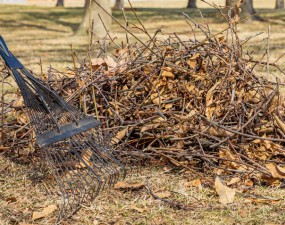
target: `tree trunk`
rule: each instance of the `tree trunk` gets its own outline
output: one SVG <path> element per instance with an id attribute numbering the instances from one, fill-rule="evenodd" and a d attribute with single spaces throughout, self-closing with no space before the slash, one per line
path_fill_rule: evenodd
<path id="1" fill-rule="evenodd" d="M 60 7 L 59 6 L 63 7 L 64 5 L 64 0 L 57 0 L 57 2 L 56 7 Z"/>
<path id="2" fill-rule="evenodd" d="M 249 20 L 261 19 L 261 18 L 253 14 L 257 13 L 256 12 L 253 6 L 253 0 L 244 0 L 242 4 L 241 9 L 240 17 L 243 18 L 249 18 Z M 226 6 L 230 7 L 234 7 L 237 4 L 238 0 L 226 0 Z M 233 14 L 232 16 L 234 16 Z"/>
<path id="3" fill-rule="evenodd" d="M 284 0 L 276 0 L 276 4 L 275 9 L 284 9 Z"/>
<path id="4" fill-rule="evenodd" d="M 124 0 L 116 0 L 114 8 L 116 10 L 122 10 L 120 9 L 124 8 Z"/>
<path id="5" fill-rule="evenodd" d="M 197 8 L 196 1 L 197 0 L 188 0 L 188 3 L 187 8 Z"/>
<path id="6" fill-rule="evenodd" d="M 107 12 L 111 14 L 111 7 L 110 0 L 89 0 L 85 0 L 84 12 L 84 16 L 80 26 L 79 27 L 77 31 L 77 34 L 81 34 L 83 33 L 88 34 L 93 20 L 94 22 L 93 32 L 97 35 L 100 36 L 104 36 L 106 33 L 104 26 L 105 25 L 106 29 L 110 31 L 112 21 L 111 17 L 104 12 L 95 2 L 95 1 L 104 8 Z M 102 23 L 98 15 L 99 14 L 104 24 L 104 25 Z M 91 5 L 90 6 L 90 1 L 91 1 Z"/>

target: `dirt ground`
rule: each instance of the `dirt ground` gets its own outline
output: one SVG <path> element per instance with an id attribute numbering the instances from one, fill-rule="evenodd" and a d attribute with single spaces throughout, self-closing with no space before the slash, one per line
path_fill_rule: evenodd
<path id="1" fill-rule="evenodd" d="M 259 185 L 245 187 L 247 193 L 269 198 L 268 201 L 253 202 L 243 195 L 237 195 L 234 203 L 226 206 L 219 203 L 219 198 L 212 188 L 203 184 L 197 188 L 189 183 L 198 178 L 186 171 L 167 166 L 159 167 L 149 166 L 130 171 L 126 181 L 145 183 L 147 179 L 151 187 L 156 193 L 167 193 L 167 199 L 189 206 L 189 210 L 180 210 L 169 204 L 153 198 L 145 186 L 137 190 L 119 190 L 113 189 L 104 191 L 90 206 L 85 206 L 72 218 L 63 223 L 81 225 L 118 224 L 204 224 L 284 224 L 285 218 L 285 188 L 266 187 Z M 84 57 L 87 47 L 87 38 L 83 36 L 74 36 L 74 32 L 81 21 L 82 8 L 51 8 L 39 6 L 24 6 L 0 5 L 0 33 L 7 41 L 10 48 L 23 62 L 28 67 L 39 73 L 41 72 L 40 60 L 42 64 L 42 71 L 46 73 L 50 65 L 62 71 L 72 66 L 70 44 L 78 53 L 79 57 Z M 60 204 L 60 195 L 51 189 L 49 180 L 43 179 L 45 172 L 33 167 L 31 157 L 24 154 L 18 155 L 13 155 L 9 158 L 3 157 L 0 150 L 0 225 L 21 224 L 54 224 L 58 210 L 43 219 L 32 221 L 33 212 L 42 210 L 47 206 Z M 284 52 L 285 22 L 285 12 L 281 10 L 272 10 L 273 6 L 272 1 L 261 0 L 258 7 L 265 21 L 261 22 L 245 23 L 239 26 L 241 37 L 245 39 L 258 33 L 263 33 L 247 43 L 248 48 L 255 52 L 256 57 L 260 57 L 267 48 L 268 27 L 270 24 L 270 58 L 273 62 Z M 177 8 L 179 4 L 183 5 L 185 1 L 170 1 L 166 4 L 168 9 L 153 8 L 160 4 L 158 0 L 154 5 L 148 5 L 142 1 L 138 1 L 133 5 L 137 8 L 137 13 L 149 31 L 153 33 L 163 25 L 164 36 L 176 32 L 184 38 L 189 38 L 192 34 L 187 26 L 181 12 L 185 12 L 195 19 L 201 21 L 199 14 L 196 10 L 182 9 Z M 226 25 L 219 17 L 215 10 L 205 8 L 201 10 L 214 32 L 222 30 Z M 112 30 L 119 40 L 123 40 L 125 33 L 114 23 Z M 135 22 L 135 18 L 129 10 L 126 15 L 130 22 Z M 113 12 L 115 17 L 123 22 L 122 12 Z M 284 59 L 280 59 L 280 64 L 284 69 Z M 144 38 L 142 34 L 137 33 L 138 37 Z"/>

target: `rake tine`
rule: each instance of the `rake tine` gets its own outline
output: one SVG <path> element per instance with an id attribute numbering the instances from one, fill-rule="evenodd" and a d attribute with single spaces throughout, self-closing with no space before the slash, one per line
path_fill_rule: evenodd
<path id="1" fill-rule="evenodd" d="M 70 216 L 80 209 L 82 203 L 87 204 L 91 202 L 102 190 L 115 184 L 119 180 L 121 172 L 124 178 L 126 174 L 125 162 L 121 159 L 119 154 L 113 150 L 109 144 L 110 140 L 109 136 L 100 129 L 101 122 L 92 117 L 88 116 L 69 104 L 37 78 L 32 75 L 9 50 L 3 38 L 0 35 L 0 55 L 12 73 L 20 89 L 27 108 L 29 118 L 36 134 L 37 143 L 41 149 L 44 158 L 52 172 L 62 198 L 62 205 L 58 216 L 57 223 Z"/>

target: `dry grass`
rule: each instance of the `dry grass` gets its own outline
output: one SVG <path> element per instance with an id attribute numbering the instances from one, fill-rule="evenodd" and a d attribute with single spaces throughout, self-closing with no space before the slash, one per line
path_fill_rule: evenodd
<path id="1" fill-rule="evenodd" d="M 257 186 L 247 191 L 281 200 L 276 202 L 262 203 L 247 203 L 244 197 L 238 196 L 234 204 L 226 207 L 222 206 L 213 190 L 208 187 L 203 187 L 201 191 L 194 187 L 187 187 L 185 183 L 195 178 L 190 174 L 168 168 L 156 168 L 151 167 L 136 171 L 132 171 L 127 179 L 144 182 L 148 177 L 153 190 L 169 190 L 172 194 L 169 198 L 193 206 L 193 210 L 187 211 L 174 209 L 158 200 L 154 200 L 145 189 L 134 191 L 124 191 L 112 190 L 102 193 L 91 206 L 85 207 L 65 224 L 118 224 L 246 224 L 283 224 L 285 220 L 285 205 L 284 201 L 285 191 L 281 189 L 269 188 Z M 0 32 L 4 37 L 15 54 L 30 68 L 38 72 L 40 71 L 39 61 L 41 57 L 44 73 L 50 65 L 63 71 L 65 67 L 71 66 L 70 48 L 69 44 L 73 44 L 74 49 L 78 51 L 79 55 L 84 56 L 87 42 L 87 38 L 82 36 L 73 36 L 74 31 L 80 22 L 83 10 L 79 8 L 62 8 L 58 9 L 41 7 L 21 6 L 10 6 L 0 5 Z M 21 222 L 32 223 L 31 216 L 34 211 L 41 211 L 45 206 L 58 203 L 59 199 L 47 193 L 50 181 L 46 180 L 39 182 L 32 183 L 30 179 L 33 171 L 29 156 L 22 156 L 18 158 L 14 156 L 13 160 L 2 157 L 0 161 L 0 225 L 17 224 Z M 283 51 L 285 32 L 285 11 L 263 10 L 262 16 L 268 20 L 267 22 L 256 22 L 239 26 L 243 39 L 261 31 L 266 32 L 251 42 L 247 45 L 260 56 L 266 49 L 266 33 L 269 24 L 271 25 L 271 61 L 275 60 Z M 199 18 L 198 12 L 194 10 L 186 10 L 175 8 L 164 9 L 148 8 L 145 4 L 146 8 L 138 10 L 138 14 L 147 28 L 153 33 L 162 24 L 165 35 L 176 32 L 185 37 L 192 37 L 181 13 L 185 11 L 195 18 Z M 227 26 L 218 17 L 215 11 L 210 9 L 203 9 L 203 13 L 211 25 L 214 32 L 218 31 Z M 35 222 L 35 224 L 51 224 L 55 221 L 56 213 L 49 217 Z M 124 33 L 114 23 L 113 30 L 119 39 L 123 39 Z M 127 12 L 127 16 L 132 23 L 135 19 L 131 12 Z M 121 21 L 123 21 L 120 11 L 113 14 Z M 143 38 L 142 34 L 136 33 L 139 37 Z M 269 5 L 269 1 L 262 1 Z M 134 210 L 135 205 L 139 210 Z M 135 7 L 139 7 L 139 1 Z M 36 175 L 41 177 L 40 172 Z"/>
<path id="2" fill-rule="evenodd" d="M 129 224 L 205 224 L 283 224 L 285 217 L 284 190 L 259 187 L 254 187 L 254 193 L 281 200 L 277 202 L 259 203 L 257 204 L 247 203 L 245 198 L 240 196 L 237 197 L 234 204 L 228 206 L 224 206 L 219 203 L 216 194 L 210 188 L 204 187 L 200 190 L 194 187 L 187 186 L 186 183 L 192 179 L 191 175 L 173 171 L 169 171 L 170 168 L 158 168 L 151 167 L 145 168 L 141 171 L 132 172 L 127 179 L 131 181 L 142 182 L 148 179 L 153 190 L 158 192 L 167 190 L 171 192 L 170 199 L 184 203 L 194 208 L 188 211 L 175 209 L 160 201 L 152 198 L 146 189 L 142 189 L 134 191 L 121 191 L 113 189 L 102 193 L 91 206 L 84 206 L 73 218 L 68 220 L 63 224 L 82 224 L 86 225 L 99 224 L 114 224 L 118 225 Z M 0 225 L 17 224 L 20 222 L 32 223 L 32 213 L 35 211 L 40 211 L 48 205 L 59 203 L 54 197 L 47 193 L 48 187 L 49 181 L 32 184 L 28 178 L 32 173 L 31 165 L 20 165 L 17 163 L 2 159 L 0 161 L 1 165 L 9 165 L 2 173 L 0 181 L 1 188 L 0 201 Z M 35 224 L 53 224 L 56 217 L 56 213 L 48 217 L 35 222 Z"/>

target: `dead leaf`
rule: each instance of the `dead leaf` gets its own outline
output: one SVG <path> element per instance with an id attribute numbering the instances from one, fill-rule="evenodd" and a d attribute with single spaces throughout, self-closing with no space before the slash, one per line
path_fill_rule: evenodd
<path id="1" fill-rule="evenodd" d="M 13 196 L 8 198 L 7 197 L 6 202 L 12 203 L 17 202 L 17 198 Z"/>
<path id="2" fill-rule="evenodd" d="M 205 113 L 207 118 L 210 119 L 212 118 L 213 114 L 213 110 L 211 110 L 211 105 L 213 104 L 214 100 L 214 92 L 215 90 L 221 82 L 222 81 L 217 81 L 209 90 L 206 95 L 206 111 Z"/>
<path id="3" fill-rule="evenodd" d="M 171 196 L 173 194 L 171 192 L 166 190 L 167 191 L 164 191 L 154 192 L 154 195 L 159 197 L 160 198 L 166 198 Z"/>
<path id="4" fill-rule="evenodd" d="M 273 178 L 278 178 L 282 179 L 285 178 L 285 169 L 281 167 L 274 164 L 274 163 L 270 163 L 265 165 L 267 169 L 268 169 L 271 174 Z"/>
<path id="5" fill-rule="evenodd" d="M 285 134 L 285 125 L 283 121 L 275 114 L 274 113 L 274 118 L 277 124 L 281 131 Z"/>
<path id="6" fill-rule="evenodd" d="M 102 58 L 94 58 L 92 59 L 91 60 L 92 70 L 96 71 L 94 70 L 96 70 L 101 66 L 106 66 L 106 63 L 104 59 Z"/>
<path id="7" fill-rule="evenodd" d="M 21 97 L 18 99 L 14 102 L 13 101 L 12 107 L 15 108 L 20 108 L 25 106 L 23 97 Z"/>
<path id="8" fill-rule="evenodd" d="M 266 182 L 266 185 L 271 186 L 277 187 L 281 185 L 281 183 L 280 179 L 267 176 L 263 176 L 262 179 L 262 180 Z"/>
<path id="9" fill-rule="evenodd" d="M 32 216 L 32 219 L 35 220 L 46 217 L 55 211 L 58 208 L 54 205 L 51 205 L 49 206 L 45 208 L 44 208 L 42 212 L 34 212 Z"/>
<path id="10" fill-rule="evenodd" d="M 161 68 L 163 69 L 161 75 L 165 77 L 172 78 L 172 79 L 176 76 L 172 73 L 172 69 L 169 67 L 163 67 L 165 68 Z"/>
<path id="11" fill-rule="evenodd" d="M 239 182 L 242 180 L 238 177 L 233 177 L 228 183 L 227 181 L 227 185 L 231 185 Z"/>
<path id="12" fill-rule="evenodd" d="M 252 180 L 248 179 L 244 182 L 245 186 L 252 187 L 254 184 Z"/>
<path id="13" fill-rule="evenodd" d="M 141 132 L 148 131 L 146 130 L 151 130 L 156 128 L 161 124 L 157 123 L 155 124 L 150 124 L 146 125 L 141 128 Z"/>
<path id="14" fill-rule="evenodd" d="M 186 187 L 195 187 L 199 189 L 200 190 L 202 190 L 202 184 L 200 179 L 199 178 L 194 180 L 193 180 L 189 182 L 187 182 L 183 185 Z"/>
<path id="15" fill-rule="evenodd" d="M 108 70 L 115 69 L 117 66 L 117 64 L 113 58 L 109 56 L 108 55 L 106 59 L 105 60 L 105 61 L 108 67 Z"/>
<path id="16" fill-rule="evenodd" d="M 20 113 L 17 113 L 16 117 L 18 124 L 23 125 L 27 124 L 29 120 L 28 116 L 24 113 L 22 112 L 18 112 Z"/>
<path id="17" fill-rule="evenodd" d="M 222 204 L 226 204 L 233 203 L 236 191 L 233 189 L 228 187 L 222 183 L 221 179 L 217 176 L 215 180 L 215 189 L 219 196 L 220 197 L 219 200 Z"/>
<path id="18" fill-rule="evenodd" d="M 119 141 L 123 139 L 126 135 L 128 130 L 128 128 L 126 128 L 122 130 L 117 133 L 115 137 L 112 138 L 111 142 L 112 144 L 116 144 L 120 142 Z"/>
<path id="19" fill-rule="evenodd" d="M 127 189 L 134 190 L 143 188 L 145 186 L 144 183 L 141 182 L 137 183 L 129 183 L 122 181 L 120 182 L 119 182 L 114 185 L 114 189 L 116 189 L 120 190 Z"/>
<path id="20" fill-rule="evenodd" d="M 280 201 L 280 199 L 276 199 L 262 198 L 258 198 L 248 197 L 250 198 L 246 198 L 245 201 L 247 203 L 276 203 Z"/>
<path id="21" fill-rule="evenodd" d="M 130 207 L 130 209 L 134 210 L 138 212 L 142 213 L 147 210 L 145 209 L 139 208 L 135 205 L 133 203 Z"/>

